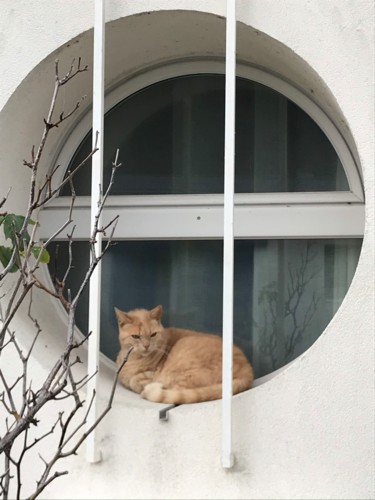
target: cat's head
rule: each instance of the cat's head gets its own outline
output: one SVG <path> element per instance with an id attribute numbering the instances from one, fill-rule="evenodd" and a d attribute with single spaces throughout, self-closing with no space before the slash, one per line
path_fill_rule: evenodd
<path id="1" fill-rule="evenodd" d="M 135 352 L 146 355 L 160 349 L 163 343 L 162 337 L 164 328 L 161 323 L 163 309 L 160 305 L 150 310 L 142 309 L 136 309 L 131 311 L 125 312 L 115 308 L 115 311 L 118 322 L 119 330 L 119 340 L 121 348 L 128 349 L 133 346 Z"/>

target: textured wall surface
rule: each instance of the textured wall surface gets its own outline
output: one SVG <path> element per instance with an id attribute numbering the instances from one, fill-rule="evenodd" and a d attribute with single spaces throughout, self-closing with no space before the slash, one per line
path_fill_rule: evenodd
<path id="1" fill-rule="evenodd" d="M 305 353 L 270 380 L 234 398 L 234 449 L 236 464 L 233 470 L 224 471 L 220 464 L 221 424 L 221 403 L 215 402 L 177 407 L 171 412 L 169 422 L 158 421 L 158 407 L 119 387 L 113 409 L 98 431 L 103 460 L 93 466 L 86 462 L 83 453 L 67 462 L 70 474 L 52 484 L 44 493 L 45 498 L 153 498 L 371 499 L 375 497 L 374 482 L 374 134 L 374 8 L 371 0 L 285 0 L 238 0 L 238 55 L 241 60 L 263 67 L 289 80 L 314 98 L 334 122 L 360 162 L 366 196 L 366 223 L 364 244 L 356 273 L 349 291 L 336 315 L 316 343 Z M 2 0 L 0 22 L 0 60 L 3 71 L 0 87 L 0 197 L 12 186 L 8 209 L 20 212 L 25 205 L 28 175 L 21 166 L 32 145 L 39 142 L 41 122 L 50 98 L 53 79 L 53 61 L 57 56 L 66 69 L 72 57 L 79 56 L 91 64 L 93 11 L 93 1 L 29 0 Z M 216 0 L 139 0 L 131 2 L 107 0 L 107 88 L 121 79 L 152 65 L 187 57 L 218 57 L 224 54 L 224 3 Z M 64 338 L 64 320 L 45 296 L 33 299 L 45 333 L 35 353 L 35 377 L 43 376 Z M 63 99 L 67 108 L 83 93 L 88 94 L 87 105 L 82 107 L 81 116 L 88 110 L 91 97 L 91 72 L 72 85 Z M 44 169 L 55 158 L 69 130 L 62 126 L 49 143 Z M 101 374 L 100 391 L 103 404 L 111 381 L 110 368 L 104 366 Z M 19 313 L 17 320 L 19 335 L 27 344 L 29 326 L 25 315 Z M 8 369 L 12 370 L 12 360 L 7 360 Z"/>

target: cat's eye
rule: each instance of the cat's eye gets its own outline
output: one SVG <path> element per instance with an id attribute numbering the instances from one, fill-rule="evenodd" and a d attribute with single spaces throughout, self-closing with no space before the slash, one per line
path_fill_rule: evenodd
<path id="1" fill-rule="evenodd" d="M 158 332 L 155 332 L 150 335 L 151 337 L 155 337 L 156 336 Z"/>
<path id="2" fill-rule="evenodd" d="M 134 339 L 140 339 L 140 335 L 132 335 L 130 336 Z"/>

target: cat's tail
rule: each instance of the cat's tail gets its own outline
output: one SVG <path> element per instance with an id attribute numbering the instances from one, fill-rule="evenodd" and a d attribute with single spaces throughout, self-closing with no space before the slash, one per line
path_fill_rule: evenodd
<path id="1" fill-rule="evenodd" d="M 208 386 L 193 388 L 164 388 L 162 384 L 158 382 L 154 382 L 145 386 L 145 387 L 141 395 L 144 398 L 154 402 L 172 404 L 185 404 L 194 403 L 219 399 L 222 397 L 222 384 L 220 383 Z M 250 388 L 252 383 L 252 378 L 247 380 L 233 379 L 233 394 L 237 394 Z"/>

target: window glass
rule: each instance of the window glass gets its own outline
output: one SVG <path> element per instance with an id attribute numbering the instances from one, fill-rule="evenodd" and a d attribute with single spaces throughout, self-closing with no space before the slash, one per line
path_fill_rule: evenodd
<path id="1" fill-rule="evenodd" d="M 315 342 L 337 310 L 350 285 L 359 257 L 361 240 L 352 238 L 328 239 L 242 239 L 234 242 L 234 340 L 244 351 L 253 365 L 256 377 L 260 377 L 281 367 L 298 356 Z M 104 189 L 108 184 L 115 152 L 119 147 L 122 166 L 118 171 L 111 195 L 198 194 L 223 193 L 224 175 L 224 105 L 225 83 L 223 75 L 201 74 L 168 79 L 149 86 L 128 97 L 106 113 L 104 145 Z M 221 334 L 222 320 L 223 241 L 206 238 L 205 233 L 200 240 L 176 240 L 173 232 L 170 240 L 127 241 L 128 236 L 120 226 L 117 242 L 104 257 L 102 268 L 101 351 L 111 359 L 115 360 L 119 347 L 114 307 L 126 310 L 142 307 L 151 308 L 162 303 L 165 312 L 163 321 L 165 325 Z M 236 92 L 236 151 L 235 192 L 243 193 L 349 191 L 348 181 L 335 149 L 317 124 L 300 108 L 278 92 L 258 83 L 237 77 Z M 74 265 L 66 286 L 74 292 L 84 276 L 89 258 L 88 242 L 74 241 Z M 50 244 L 49 251 L 58 256 L 49 263 L 51 275 L 61 279 L 68 262 L 68 242 Z M 73 179 L 77 196 L 90 196 L 91 170 L 89 164 Z M 91 132 L 83 140 L 70 162 L 69 170 L 73 169 L 91 152 Z M 77 308 L 77 325 L 84 334 L 88 328 L 88 290 Z M 267 234 L 276 235 L 278 208 L 274 205 L 268 205 L 275 217 L 268 220 Z M 318 196 L 313 209 L 324 215 L 324 208 Z M 152 224 L 152 220 L 144 221 L 142 207 L 133 206 L 143 223 Z M 247 232 L 242 218 L 241 234 L 248 238 L 254 235 Z M 163 220 L 159 212 L 158 225 L 170 224 L 170 218 Z M 71 195 L 67 185 L 60 195 Z M 342 236 L 350 236 L 343 228 Z M 305 220 L 307 229 L 311 221 Z M 168 210 L 176 210 L 170 204 Z"/>
<path id="2" fill-rule="evenodd" d="M 357 239 L 308 240 L 235 240 L 234 341 L 242 348 L 253 364 L 256 378 L 269 373 L 289 362 L 306 350 L 320 335 L 340 305 L 351 282 L 360 252 L 361 240 Z M 114 360 L 118 351 L 118 333 L 113 307 L 125 310 L 140 307 L 150 308 L 162 303 L 164 307 L 164 324 L 220 334 L 222 326 L 222 270 L 223 246 L 220 240 L 166 240 L 160 241 L 120 241 L 104 257 L 102 271 L 101 351 Z M 74 269 L 68 279 L 67 287 L 75 291 L 85 273 L 89 256 L 87 242 L 73 242 Z M 51 259 L 50 272 L 61 279 L 68 261 L 68 243 L 62 242 L 48 247 L 53 256 L 58 248 L 58 259 Z M 77 310 L 77 324 L 83 333 L 87 332 L 88 296 L 87 291 Z"/>
<path id="3" fill-rule="evenodd" d="M 170 79 L 154 84 L 132 95 L 107 112 L 105 119 L 104 158 L 104 186 L 108 184 L 115 152 L 119 147 L 122 166 L 117 173 L 111 194 L 179 194 L 222 193 L 224 181 L 224 77 L 220 75 L 192 75 Z M 236 192 L 242 193 L 265 192 L 348 190 L 348 184 L 340 161 L 332 145 L 322 131 L 308 115 L 297 106 L 279 93 L 260 84 L 237 77 L 236 102 Z M 90 169 L 88 165 L 75 178 L 76 195 L 89 195 L 91 183 Z M 69 170 L 79 164 L 91 152 L 91 132 L 83 141 L 72 159 Z M 61 194 L 70 195 L 68 185 Z"/>

